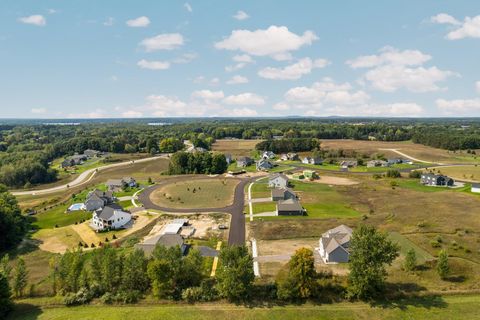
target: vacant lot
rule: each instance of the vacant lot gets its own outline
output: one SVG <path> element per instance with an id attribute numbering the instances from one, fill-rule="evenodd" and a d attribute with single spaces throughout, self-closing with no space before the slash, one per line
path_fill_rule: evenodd
<path id="1" fill-rule="evenodd" d="M 160 206 L 175 208 L 219 208 L 227 206 L 233 203 L 234 190 L 236 185 L 238 184 L 238 180 L 232 179 L 192 179 L 194 180 L 174 182 L 158 188 L 150 195 L 151 201 Z"/>
<path id="2" fill-rule="evenodd" d="M 263 140 L 244 140 L 238 139 L 236 140 L 217 140 L 212 146 L 212 150 L 224 153 L 228 153 L 234 156 L 250 156 L 252 151 L 255 149 L 255 145 Z"/>
<path id="3" fill-rule="evenodd" d="M 354 150 L 362 154 L 372 155 L 381 153 L 388 157 L 400 157 L 398 154 L 392 151 L 381 149 L 396 149 L 412 157 L 429 162 L 452 163 L 469 163 L 478 162 L 477 158 L 465 152 L 454 152 L 430 147 L 419 144 L 415 144 L 409 141 L 403 142 L 392 142 L 370 141 L 346 140 L 321 140 L 321 148 L 332 149 Z"/>
<path id="4" fill-rule="evenodd" d="M 433 320 L 442 319 L 480 319 L 478 312 L 480 305 L 480 295 L 460 295 L 458 296 L 430 296 L 395 301 L 394 305 L 387 303 L 376 306 L 366 303 L 354 302 L 356 303 L 313 304 L 261 307 L 256 307 L 218 303 L 190 305 L 180 304 L 159 304 L 155 305 L 141 304 L 134 306 L 122 306 L 92 305 L 73 307 L 68 307 L 53 305 L 48 306 L 48 301 L 41 299 L 31 299 L 19 300 L 15 311 L 8 319 L 37 319 L 41 320 L 60 319 L 87 319 L 110 320 L 135 318 L 140 319 L 181 319 L 185 320 L 220 319 L 253 319 L 257 320 L 276 319 L 314 319 L 319 320 L 326 319 L 330 320 L 339 319 L 428 319 Z"/>

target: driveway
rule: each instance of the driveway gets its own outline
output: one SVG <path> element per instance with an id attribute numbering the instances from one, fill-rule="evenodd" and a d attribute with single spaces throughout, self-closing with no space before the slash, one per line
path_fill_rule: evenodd
<path id="1" fill-rule="evenodd" d="M 234 193 L 234 199 L 232 204 L 228 206 L 219 208 L 191 208 L 183 209 L 163 207 L 156 204 L 151 201 L 150 196 L 153 191 L 159 187 L 173 182 L 173 180 L 167 180 L 148 188 L 142 193 L 138 197 L 140 201 L 146 209 L 154 209 L 166 212 L 175 213 L 195 213 L 218 212 L 227 213 L 231 215 L 231 220 L 228 243 L 231 245 L 245 245 L 245 215 L 243 214 L 244 204 L 244 187 L 255 178 L 251 178 L 241 179 L 235 178 L 240 181 L 235 188 Z M 178 176 L 175 180 L 176 182 L 180 181 L 196 179 L 212 179 L 212 177 L 204 176 L 197 176 L 188 175 L 184 176 Z"/>

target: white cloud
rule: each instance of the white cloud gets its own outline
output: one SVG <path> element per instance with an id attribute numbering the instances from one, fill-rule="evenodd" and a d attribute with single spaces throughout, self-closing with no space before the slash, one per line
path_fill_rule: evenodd
<path id="1" fill-rule="evenodd" d="M 193 83 L 198 84 L 206 84 L 212 86 L 217 86 L 220 82 L 219 78 L 216 77 L 209 79 L 203 76 L 199 76 L 193 79 Z"/>
<path id="2" fill-rule="evenodd" d="M 191 6 L 187 1 L 185 4 L 184 2 L 184 8 L 189 12 L 193 12 L 193 10 Z"/>
<path id="3" fill-rule="evenodd" d="M 249 15 L 245 12 L 241 10 L 239 10 L 234 16 L 233 14 L 233 18 L 234 18 L 241 21 L 242 20 L 248 19 L 249 17 Z"/>
<path id="4" fill-rule="evenodd" d="M 31 111 L 31 113 L 36 114 L 43 114 L 47 113 L 47 109 L 45 108 L 32 108 Z"/>
<path id="5" fill-rule="evenodd" d="M 103 22 L 103 25 L 109 27 L 114 25 L 114 18 L 112 17 L 108 17 L 106 21 Z"/>
<path id="6" fill-rule="evenodd" d="M 239 75 L 235 75 L 229 80 L 225 83 L 233 85 L 234 84 L 244 84 L 249 82 L 248 78 Z"/>
<path id="7" fill-rule="evenodd" d="M 131 110 L 130 110 L 122 113 L 122 117 L 127 118 L 138 118 L 143 116 L 143 113 L 139 111 Z"/>
<path id="8" fill-rule="evenodd" d="M 480 15 L 473 17 L 465 17 L 463 21 L 460 21 L 449 15 L 444 13 L 442 13 L 435 16 L 431 17 L 431 22 L 441 24 L 448 24 L 455 28 L 446 34 L 446 38 L 450 40 L 457 40 L 467 38 L 480 38 Z"/>
<path id="9" fill-rule="evenodd" d="M 346 63 L 355 69 L 358 68 L 366 68 L 375 67 L 383 65 L 410 66 L 414 66 L 421 65 L 426 62 L 430 60 L 432 57 L 417 50 L 407 50 L 401 51 L 395 48 L 387 46 L 379 50 L 380 54 L 376 55 L 361 56 L 356 58 L 357 59 L 349 60 Z"/>
<path id="10" fill-rule="evenodd" d="M 112 75 L 110 78 L 111 81 L 118 81 L 119 80 L 117 76 L 116 75 Z"/>
<path id="11" fill-rule="evenodd" d="M 477 81 L 475 84 L 475 86 L 477 93 L 480 93 L 480 81 Z"/>
<path id="12" fill-rule="evenodd" d="M 248 108 L 244 107 L 246 108 L 234 108 L 233 111 L 233 116 L 240 117 L 250 117 L 257 116 L 258 114 L 256 110 Z"/>
<path id="13" fill-rule="evenodd" d="M 351 85 L 348 83 L 338 84 L 326 77 L 322 82 L 316 82 L 310 87 L 295 87 L 288 90 L 283 97 L 292 105 L 313 105 L 320 106 L 324 104 L 336 104 L 343 105 L 364 104 L 371 98 L 368 94 L 361 90 L 357 91 L 352 91 Z"/>
<path id="14" fill-rule="evenodd" d="M 437 107 L 446 115 L 457 115 L 461 114 L 466 115 L 473 115 L 478 116 L 478 112 L 480 111 L 480 98 L 476 98 L 474 99 L 457 99 L 453 100 L 437 99 L 436 102 Z"/>
<path id="15" fill-rule="evenodd" d="M 143 59 L 139 61 L 138 61 L 137 65 L 141 68 L 143 69 L 158 70 L 164 70 L 169 69 L 170 65 L 170 63 L 166 61 L 150 61 Z"/>
<path id="16" fill-rule="evenodd" d="M 216 49 L 233 50 L 238 50 L 251 55 L 258 56 L 269 56 L 277 60 L 285 60 L 291 58 L 290 51 L 295 51 L 306 45 L 310 45 L 319 38 L 311 31 L 305 31 L 302 35 L 298 35 L 289 31 L 287 27 L 283 26 L 271 26 L 267 29 L 259 29 L 254 31 L 246 30 L 233 30 L 230 36 L 219 42 L 215 43 Z"/>
<path id="17" fill-rule="evenodd" d="M 190 62 L 197 58 L 197 54 L 195 53 L 185 53 L 179 57 L 172 60 L 173 63 L 181 64 L 185 64 Z"/>
<path id="18" fill-rule="evenodd" d="M 462 23 L 450 15 L 443 13 L 441 13 L 431 17 L 430 20 L 432 23 L 443 24 L 459 25 Z"/>
<path id="19" fill-rule="evenodd" d="M 127 26 L 132 27 L 146 27 L 150 24 L 150 20 L 148 17 L 144 16 L 140 16 L 140 17 L 126 21 Z"/>
<path id="20" fill-rule="evenodd" d="M 265 104 L 265 100 L 263 97 L 253 93 L 241 93 L 243 94 L 233 95 L 228 96 L 223 100 L 225 104 L 233 105 L 256 105 L 256 106 Z"/>
<path id="21" fill-rule="evenodd" d="M 241 63 L 250 63 L 254 62 L 250 55 L 244 54 L 240 54 L 242 55 L 235 55 L 232 59 L 233 61 Z"/>
<path id="22" fill-rule="evenodd" d="M 303 58 L 297 62 L 284 68 L 279 68 L 267 67 L 259 70 L 258 75 L 263 78 L 277 80 L 295 80 L 300 78 L 304 75 L 311 73 L 312 69 L 317 68 L 322 68 L 326 66 L 329 62 L 324 59 L 318 59 L 314 61 L 309 58 Z"/>
<path id="23" fill-rule="evenodd" d="M 94 111 L 82 113 L 72 113 L 67 116 L 67 118 L 71 118 L 88 119 L 105 118 L 108 116 L 106 115 L 111 116 L 111 113 L 107 113 L 105 110 L 101 109 L 95 109 Z"/>
<path id="24" fill-rule="evenodd" d="M 182 35 L 178 33 L 173 33 L 169 34 L 160 34 L 154 37 L 144 39 L 139 44 L 144 47 L 147 52 L 150 52 L 158 50 L 172 50 L 178 48 L 184 44 L 184 40 Z"/>
<path id="25" fill-rule="evenodd" d="M 31 16 L 22 17 L 17 20 L 22 23 L 29 24 L 37 26 L 45 26 L 46 24 L 46 20 L 44 16 L 42 15 L 29 15 Z"/>
<path id="26" fill-rule="evenodd" d="M 193 92 L 192 95 L 193 98 L 198 98 L 206 100 L 217 100 L 222 99 L 224 98 L 224 94 L 223 91 L 200 90 L 199 90 Z"/>
<path id="27" fill-rule="evenodd" d="M 146 98 L 147 102 L 146 109 L 150 111 L 152 115 L 161 117 L 165 116 L 176 115 L 180 116 L 185 115 L 188 108 L 186 103 L 180 100 L 176 97 L 168 97 L 164 95 L 151 95 Z"/>
<path id="28" fill-rule="evenodd" d="M 407 50 L 401 51 L 395 48 L 389 47 L 383 47 L 378 55 L 361 56 L 355 59 L 345 62 L 353 68 L 372 68 L 365 73 L 360 81 L 367 81 L 371 84 L 373 88 L 386 92 L 394 92 L 402 88 L 412 92 L 423 92 L 436 91 L 441 89 L 437 83 L 444 81 L 449 77 L 457 74 L 450 71 L 441 70 L 435 66 L 427 68 L 422 66 L 425 62 L 429 61 L 432 57 L 417 50 Z"/>

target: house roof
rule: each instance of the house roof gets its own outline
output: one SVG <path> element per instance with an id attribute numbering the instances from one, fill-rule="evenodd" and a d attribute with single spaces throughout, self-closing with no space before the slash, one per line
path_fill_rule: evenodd
<path id="1" fill-rule="evenodd" d="M 257 162 L 257 166 L 273 166 L 273 165 L 269 160 L 265 159 L 261 159 Z"/>
<path id="2" fill-rule="evenodd" d="M 133 182 L 137 182 L 136 181 L 133 177 L 123 177 L 122 180 L 123 182 L 128 184 Z"/>
<path id="3" fill-rule="evenodd" d="M 162 245 L 166 247 L 170 247 L 178 245 L 180 246 L 184 244 L 184 241 L 181 235 L 177 234 L 160 234 L 145 240 L 142 244 L 157 245 Z"/>
<path id="4" fill-rule="evenodd" d="M 472 183 L 472 188 L 480 188 L 480 183 Z"/>
<path id="5" fill-rule="evenodd" d="M 279 173 L 274 173 L 276 174 L 271 174 L 269 177 L 269 181 L 273 180 L 277 178 L 283 179 L 284 181 L 288 181 L 288 177 L 286 175 Z"/>
<path id="6" fill-rule="evenodd" d="M 331 229 L 324 233 L 322 235 L 321 241 L 325 250 L 329 253 L 341 246 L 343 247 L 343 245 L 350 241 L 352 234 L 352 229 L 344 225 L 337 226 L 339 227 Z"/>
<path id="7" fill-rule="evenodd" d="M 115 215 L 115 211 L 122 211 L 122 207 L 118 205 L 112 204 L 114 205 L 106 206 L 102 209 L 98 210 L 97 213 L 98 218 L 102 219 L 103 220 L 108 220 Z"/>
<path id="8" fill-rule="evenodd" d="M 93 197 L 102 198 L 111 198 L 113 197 L 113 193 L 110 191 L 102 191 L 98 189 L 96 189 L 92 191 L 87 195 L 87 200 L 93 199 L 91 198 Z M 96 198 L 93 198 L 94 199 Z"/>
<path id="9" fill-rule="evenodd" d="M 272 197 L 276 198 L 277 197 L 284 197 L 285 193 L 289 193 L 293 195 L 294 196 L 296 196 L 295 192 L 292 189 L 288 188 L 274 188 L 276 189 L 272 189 L 271 194 L 272 192 Z"/>
<path id="10" fill-rule="evenodd" d="M 280 211 L 301 211 L 304 209 L 303 208 L 297 200 L 291 199 L 287 199 L 289 200 L 281 200 L 277 202 L 277 210 Z"/>

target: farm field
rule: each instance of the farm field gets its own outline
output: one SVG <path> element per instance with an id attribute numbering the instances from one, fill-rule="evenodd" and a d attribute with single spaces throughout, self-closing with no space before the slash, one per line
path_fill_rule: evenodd
<path id="1" fill-rule="evenodd" d="M 432 168 L 437 172 L 451 177 L 458 180 L 476 182 L 480 182 L 480 166 L 474 165 L 467 166 L 457 166 Z"/>
<path id="2" fill-rule="evenodd" d="M 233 157 L 240 156 L 250 156 L 255 149 L 255 145 L 264 140 L 251 140 L 236 139 L 232 140 L 217 140 L 212 146 L 212 151 L 215 151 L 225 153 L 230 153 Z"/>
<path id="3" fill-rule="evenodd" d="M 317 304 L 310 304 L 282 306 L 254 307 L 221 303 L 192 305 L 178 304 L 141 304 L 134 306 L 119 306 L 91 305 L 75 307 L 67 307 L 55 305 L 49 305 L 49 302 L 42 299 L 30 299 L 20 300 L 18 306 L 8 319 L 24 320 L 37 319 L 41 320 L 62 319 L 91 319 L 106 320 L 127 319 L 132 317 L 140 319 L 181 319 L 185 320 L 194 319 L 265 319 L 329 319 L 426 319 L 480 319 L 478 312 L 480 305 L 480 295 L 459 295 L 457 296 L 430 296 L 399 300 L 391 304 L 387 302 L 376 305 L 358 302 L 353 303 Z"/>
<path id="4" fill-rule="evenodd" d="M 174 208 L 201 208 L 224 207 L 233 203 L 234 188 L 238 184 L 238 180 L 228 179 L 191 179 L 193 180 L 175 182 L 158 188 L 150 194 L 150 199 L 156 204 L 160 206 Z"/>
<path id="5" fill-rule="evenodd" d="M 354 150 L 360 153 L 364 153 L 368 155 L 379 154 L 383 154 L 387 157 L 401 157 L 399 154 L 389 150 L 381 150 L 384 149 L 395 149 L 412 157 L 432 163 L 475 163 L 480 161 L 475 156 L 462 151 L 453 152 L 445 150 L 430 147 L 419 144 L 415 144 L 410 141 L 398 142 L 367 141 L 353 140 L 342 140 L 334 139 L 330 140 L 321 140 L 321 148 L 334 149 Z"/>

